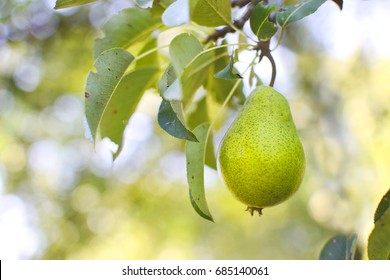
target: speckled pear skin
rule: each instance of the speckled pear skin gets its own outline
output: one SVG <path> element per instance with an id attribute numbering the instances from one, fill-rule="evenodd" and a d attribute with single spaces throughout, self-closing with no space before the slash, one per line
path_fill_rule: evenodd
<path id="1" fill-rule="evenodd" d="M 279 93 L 271 87 L 265 86 L 259 86 L 248 97 L 241 111 L 226 133 L 220 144 L 218 155 L 218 170 L 228 188 L 238 200 L 247 205 L 253 215 L 253 208 L 261 213 L 261 208 L 273 206 L 283 202 L 296 192 L 303 178 L 305 167 L 305 155 L 291 115 L 289 104 L 283 95 Z"/>

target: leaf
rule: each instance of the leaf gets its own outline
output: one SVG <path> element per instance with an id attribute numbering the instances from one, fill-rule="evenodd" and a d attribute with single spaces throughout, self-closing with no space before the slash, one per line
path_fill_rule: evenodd
<path id="1" fill-rule="evenodd" d="M 158 67 L 160 63 L 159 62 L 159 56 L 157 52 L 153 52 L 141 58 L 136 61 L 136 68 L 153 66 L 154 67 Z M 157 38 L 153 38 L 147 42 L 143 47 L 140 52 L 139 55 L 141 55 L 157 47 Z"/>
<path id="2" fill-rule="evenodd" d="M 159 87 L 158 85 L 159 91 L 160 93 L 163 98 L 169 101 L 181 101 L 182 99 L 182 92 L 180 83 L 176 76 L 176 73 L 172 65 L 169 65 L 163 74 L 159 82 Z"/>
<path id="3" fill-rule="evenodd" d="M 208 70 L 209 66 L 213 63 L 214 59 L 211 53 L 204 52 L 197 56 L 186 68 L 183 73 L 180 77 L 180 82 L 182 91 L 183 103 L 185 107 L 191 100 L 195 93 L 202 85 L 208 74 Z"/>
<path id="4" fill-rule="evenodd" d="M 169 48 L 170 58 L 171 56 L 171 62 L 176 72 L 177 76 L 181 76 L 183 72 L 185 67 L 199 54 L 203 51 L 202 45 L 195 36 L 188 33 L 182 33 L 175 37 L 172 41 Z"/>
<path id="5" fill-rule="evenodd" d="M 283 27 L 284 27 L 299 20 L 309 15 L 314 13 L 319 7 L 327 1 L 328 0 L 309 0 L 303 2 L 291 5 L 285 7 L 285 10 L 276 14 L 276 20 L 279 25 Z"/>
<path id="6" fill-rule="evenodd" d="M 231 12 L 231 7 L 230 0 L 190 0 L 190 8 L 191 20 L 200 25 L 210 27 L 214 27 L 224 25 L 231 25 L 231 19 L 232 21 Z"/>
<path id="7" fill-rule="evenodd" d="M 374 217 L 374 221 L 375 223 L 380 219 L 384 212 L 388 210 L 390 207 L 390 188 L 385 195 L 384 195 L 379 204 L 376 210 Z"/>
<path id="8" fill-rule="evenodd" d="M 277 32 L 278 28 L 273 23 L 269 21 L 269 17 L 271 13 L 279 8 L 275 5 L 264 5 L 259 3 L 254 9 L 250 18 L 250 23 L 251 29 L 258 39 L 263 41 L 267 41 Z"/>
<path id="9" fill-rule="evenodd" d="M 232 55 L 230 58 L 229 64 L 223 69 L 214 75 L 215 78 L 217 78 L 225 80 L 230 80 L 243 79 L 243 77 L 239 74 L 233 72 L 237 72 L 234 68 L 234 60 Z"/>
<path id="10" fill-rule="evenodd" d="M 163 95 L 166 90 L 174 83 L 177 78 L 175 71 L 172 65 L 169 65 L 164 72 L 159 82 L 158 90 L 159 90 L 160 95 Z"/>
<path id="11" fill-rule="evenodd" d="M 166 26 L 171 27 L 177 26 L 186 23 L 188 23 L 190 19 L 189 12 L 189 4 L 188 0 L 178 0 L 174 2 L 173 2 L 164 12 L 162 16 L 162 21 Z"/>
<path id="12" fill-rule="evenodd" d="M 136 7 L 133 8 L 125 9 L 118 14 L 112 17 L 102 28 L 105 34 L 105 37 L 95 41 L 94 50 L 94 57 L 95 59 L 104 51 L 116 47 L 120 47 L 125 49 L 136 42 L 146 38 L 162 24 L 159 17 L 153 17 L 150 9 L 144 9 Z"/>
<path id="13" fill-rule="evenodd" d="M 158 67 L 145 67 L 141 68 L 137 68 L 133 71 L 125 75 L 121 80 L 112 95 L 107 105 L 101 120 L 100 128 L 101 138 L 108 137 L 119 146 L 118 149 L 114 155 L 114 159 L 119 154 L 122 148 L 123 134 L 128 122 L 128 121 L 134 112 L 144 92 L 149 86 L 158 72 Z"/>
<path id="14" fill-rule="evenodd" d="M 183 114 L 182 105 L 180 101 L 168 101 L 163 99 L 160 106 L 158 114 L 158 122 L 161 128 L 171 135 L 177 138 L 198 142 L 198 140 L 192 132 L 188 130 L 185 124 Z"/>
<path id="15" fill-rule="evenodd" d="M 227 49 L 222 48 L 214 49 L 213 55 L 215 59 L 213 63 L 209 69 L 209 74 L 204 86 L 211 95 L 219 104 L 223 104 L 233 86 L 234 86 L 235 82 L 234 80 L 226 80 L 218 79 L 214 77 L 214 73 L 218 72 L 225 68 L 230 62 L 230 58 L 228 54 Z M 242 90 L 242 87 L 237 87 L 234 93 L 234 97 L 239 98 L 240 104 L 243 104 L 245 100 L 245 97 Z M 233 99 L 228 104 L 232 105 Z M 233 69 L 232 72 L 237 70 Z M 222 44 L 226 44 L 223 41 Z"/>
<path id="16" fill-rule="evenodd" d="M 163 98 L 171 100 L 174 99 L 183 101 L 184 107 L 188 103 L 196 91 L 202 84 L 207 75 L 207 68 L 213 61 L 213 56 L 209 52 L 203 51 L 203 48 L 200 42 L 192 34 L 184 33 L 175 37 L 171 42 L 169 51 L 171 58 L 171 62 L 174 68 L 176 74 L 180 82 L 181 92 L 176 86 L 174 94 L 169 95 L 170 91 L 166 91 Z"/>
<path id="17" fill-rule="evenodd" d="M 343 8 L 343 0 L 331 0 L 334 2 L 339 6 L 340 10 L 344 9 Z"/>
<path id="18" fill-rule="evenodd" d="M 94 64 L 96 68 L 97 72 L 90 72 L 87 78 L 86 84 L 85 101 L 85 110 L 87 121 L 93 138 L 96 142 L 96 135 L 105 110 L 118 84 L 122 78 L 126 70 L 134 59 L 134 58 L 131 54 L 124 50 L 119 48 L 115 48 L 104 52 L 99 55 Z"/>
<path id="19" fill-rule="evenodd" d="M 196 108 L 188 117 L 188 126 L 192 129 L 203 123 L 205 123 L 209 122 L 209 119 L 207 107 L 207 96 L 204 96 L 199 102 L 198 100 Z M 212 168 L 216 170 L 216 161 L 215 152 L 213 144 L 213 137 L 212 132 L 210 132 L 206 148 L 205 163 L 207 165 Z"/>
<path id="20" fill-rule="evenodd" d="M 204 182 L 204 172 L 205 150 L 206 143 L 208 132 L 210 128 L 210 124 L 204 123 L 195 128 L 193 132 L 199 141 L 199 143 L 193 142 L 187 142 L 185 147 L 186 153 L 187 179 L 189 186 L 189 190 L 191 203 L 196 212 L 202 217 L 208 220 L 213 221 L 213 219 L 209 211 L 205 195 Z"/>
<path id="21" fill-rule="evenodd" d="M 325 245 L 320 254 L 320 260 L 353 260 L 356 249 L 357 234 L 354 234 L 350 237 L 343 235 L 339 235 L 335 236 L 328 241 Z"/>
<path id="22" fill-rule="evenodd" d="M 368 242 L 367 251 L 368 249 L 368 255 L 369 259 L 374 260 L 383 260 L 390 259 L 390 208 L 388 208 L 381 216 L 377 221 L 374 228 L 369 237 Z"/>
<path id="23" fill-rule="evenodd" d="M 60 9 L 65 8 L 82 5 L 94 2 L 97 0 L 57 0 L 54 9 Z"/>
<path id="24" fill-rule="evenodd" d="M 152 4 L 151 12 L 153 17 L 160 17 L 160 19 L 162 15 L 165 11 L 175 0 L 160 0 L 158 1 L 153 1 L 153 6 Z"/>

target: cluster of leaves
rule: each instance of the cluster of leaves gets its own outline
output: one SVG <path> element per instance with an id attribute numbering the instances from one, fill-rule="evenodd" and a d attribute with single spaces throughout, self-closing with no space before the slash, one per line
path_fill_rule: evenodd
<path id="1" fill-rule="evenodd" d="M 374 228 L 371 233 L 368 240 L 367 250 L 369 259 L 376 260 L 390 260 L 390 188 L 381 200 L 376 210 L 374 217 Z M 357 235 L 353 234 L 352 236 L 340 235 L 335 236 L 326 243 L 320 254 L 320 259 L 325 260 L 353 260 L 356 250 Z"/>
<path id="2" fill-rule="evenodd" d="M 153 89 L 159 93 L 162 99 L 158 114 L 158 122 L 162 129 L 174 137 L 187 141 L 186 145 L 187 173 L 191 203 L 199 215 L 209 220 L 213 219 L 206 202 L 203 173 L 205 164 L 215 169 L 216 165 L 215 153 L 212 142 L 212 132 L 215 121 L 220 114 L 210 121 L 208 107 L 210 102 L 217 104 L 220 112 L 228 105 L 242 104 L 245 99 L 242 89 L 242 76 L 236 71 L 234 64 L 237 60 L 237 55 L 232 55 L 229 46 L 258 52 L 260 60 L 264 55 L 273 62 L 269 45 L 270 39 L 280 31 L 280 37 L 287 26 L 315 12 L 326 0 L 308 0 L 285 6 L 278 6 L 270 1 L 250 0 L 161 0 L 137 0 L 134 7 L 123 10 L 108 21 L 103 27 L 104 37 L 96 40 L 93 51 L 96 72 L 90 72 L 87 78 L 85 96 L 85 112 L 89 128 L 94 142 L 106 137 L 118 145 L 114 158 L 121 152 L 124 132 L 127 124 L 146 90 Z M 56 9 L 64 8 L 94 2 L 93 0 L 57 0 Z M 170 29 L 178 33 L 166 46 L 158 45 L 158 35 Z M 241 40 L 237 43 L 229 44 L 224 39 L 227 33 L 239 32 Z M 232 9 L 244 9 L 244 17 L 237 19 L 232 18 Z M 253 34 L 244 34 L 242 27 L 248 21 Z M 252 60 L 247 69 L 254 75 L 253 66 L 256 60 Z M 276 67 L 273 63 L 273 74 L 272 85 L 276 74 Z M 335 1 L 339 5 L 342 9 L 342 1 Z M 168 49 L 169 55 L 164 54 L 164 49 Z"/>

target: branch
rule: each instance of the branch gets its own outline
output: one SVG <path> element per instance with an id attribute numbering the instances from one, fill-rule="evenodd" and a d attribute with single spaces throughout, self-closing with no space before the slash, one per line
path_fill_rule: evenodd
<path id="1" fill-rule="evenodd" d="M 233 25 L 238 29 L 242 29 L 245 23 L 249 20 L 253 10 L 256 5 L 256 1 L 240 0 L 231 0 L 233 1 L 241 3 L 239 4 L 244 4 L 244 3 L 248 4 L 247 10 L 245 14 L 238 20 L 234 20 Z M 216 41 L 220 38 L 222 38 L 226 36 L 227 35 L 225 34 L 237 32 L 233 28 L 229 26 L 226 26 L 221 29 L 217 30 L 211 35 L 207 38 L 206 43 L 210 41 Z M 250 2 L 249 4 L 246 2 Z"/>

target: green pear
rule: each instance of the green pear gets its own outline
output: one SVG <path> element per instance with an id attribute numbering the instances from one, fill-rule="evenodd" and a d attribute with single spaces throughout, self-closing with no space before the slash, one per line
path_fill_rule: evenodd
<path id="1" fill-rule="evenodd" d="M 218 171 L 226 185 L 237 199 L 248 206 L 247 210 L 253 215 L 254 210 L 260 213 L 263 208 L 276 205 L 284 201 L 297 191 L 302 181 L 305 169 L 305 158 L 304 151 L 291 115 L 289 104 L 284 96 L 271 87 L 265 86 L 259 86 L 248 97 L 241 111 L 224 136 L 219 147 L 218 156 Z"/>

